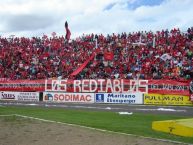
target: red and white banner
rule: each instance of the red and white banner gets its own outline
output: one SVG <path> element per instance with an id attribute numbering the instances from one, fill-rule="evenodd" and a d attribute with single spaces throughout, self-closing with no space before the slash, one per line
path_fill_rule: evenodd
<path id="1" fill-rule="evenodd" d="M 36 91 L 43 92 L 45 89 L 45 80 L 0 80 L 0 91 L 18 91 L 22 92 L 25 91 L 23 92 L 30 91 L 28 92 L 32 91 L 30 92 Z"/>
<path id="2" fill-rule="evenodd" d="M 48 92 L 44 92 L 43 95 L 43 101 L 64 102 L 70 102 L 85 103 L 94 103 L 94 93 L 62 93 Z"/>
<path id="3" fill-rule="evenodd" d="M 189 84 L 190 84 L 187 80 L 186 82 L 182 82 L 171 80 L 149 80 L 148 83 L 148 93 L 166 94 L 175 95 L 179 95 L 190 96 L 189 88 Z"/>
<path id="4" fill-rule="evenodd" d="M 67 92 L 98 93 L 112 93 L 110 92 L 117 93 L 132 93 L 136 92 L 149 93 L 179 95 L 190 96 L 190 81 L 185 81 L 183 82 L 171 80 L 124 80 L 126 79 L 112 80 L 109 79 L 105 80 L 101 79 L 95 80 L 56 80 L 52 79 L 46 80 L 6 80 L 2 79 L 4 80 L 0 80 L 0 91 L 12 91 L 27 92 L 25 91 L 31 92 L 35 91 L 40 92 L 48 91 L 53 92 Z"/>

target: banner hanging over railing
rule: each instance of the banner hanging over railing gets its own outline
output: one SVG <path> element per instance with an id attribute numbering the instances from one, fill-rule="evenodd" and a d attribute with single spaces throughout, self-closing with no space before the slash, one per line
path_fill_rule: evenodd
<path id="1" fill-rule="evenodd" d="M 188 82 L 182 82 L 171 80 L 149 80 L 148 83 L 148 93 L 166 94 L 181 95 L 185 95 L 189 96 L 190 94 L 189 88 L 190 82 L 186 81 Z"/>
<path id="2" fill-rule="evenodd" d="M 88 92 L 95 93 L 112 93 L 110 92 L 119 93 L 134 93 L 138 92 L 145 93 L 169 94 L 174 95 L 180 95 L 191 96 L 192 92 L 190 90 L 190 81 L 186 81 L 182 82 L 171 80 L 124 80 L 126 79 L 112 80 L 108 79 L 106 80 L 102 79 L 94 80 L 58 80 L 54 79 L 42 80 L 6 80 L 2 79 L 4 80 L 0 80 L 0 91 L 15 91 L 26 92 L 35 91 L 42 92 L 46 91 L 63 92 L 77 92 L 90 93 Z"/>
<path id="3" fill-rule="evenodd" d="M 0 80 L 0 91 L 17 91 L 24 92 L 28 92 L 32 91 L 31 92 L 35 91 L 42 92 L 45 90 L 45 80 Z"/>

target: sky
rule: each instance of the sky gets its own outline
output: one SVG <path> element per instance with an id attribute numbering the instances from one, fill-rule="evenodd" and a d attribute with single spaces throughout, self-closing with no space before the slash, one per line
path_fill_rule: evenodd
<path id="1" fill-rule="evenodd" d="M 154 31 L 165 29 L 179 28 L 184 31 L 193 26 L 193 0 L 0 0 L 0 37 L 8 37 L 12 35 L 20 37 L 24 36 L 25 37 L 41 36 L 46 35 L 51 36 L 52 32 L 56 32 L 57 36 L 65 35 L 65 31 L 64 26 L 66 20 L 68 22 L 71 33 L 71 38 L 75 38 L 84 34 L 103 34 L 105 35 L 115 33 L 145 31 Z"/>

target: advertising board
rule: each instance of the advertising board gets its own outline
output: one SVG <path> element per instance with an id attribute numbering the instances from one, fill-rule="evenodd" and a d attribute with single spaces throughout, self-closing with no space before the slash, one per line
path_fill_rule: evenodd
<path id="1" fill-rule="evenodd" d="M 193 105 L 193 104 L 190 100 L 190 97 L 189 96 L 175 95 L 169 95 L 153 94 L 144 94 L 144 104 L 160 105 Z"/>
<path id="2" fill-rule="evenodd" d="M 142 93 L 96 93 L 95 96 L 95 102 L 98 103 L 109 103 L 124 104 L 143 104 L 143 98 Z"/>
<path id="3" fill-rule="evenodd" d="M 94 103 L 94 93 L 64 93 L 48 92 L 44 92 L 43 95 L 43 101 L 59 102 L 72 102 L 87 103 Z"/>
<path id="4" fill-rule="evenodd" d="M 39 93 L 37 92 L 9 92 L 3 91 L 5 92 L 1 92 L 0 95 L 0 99 L 3 100 L 11 100 L 26 101 L 39 101 Z"/>
<path id="5" fill-rule="evenodd" d="M 39 101 L 39 93 L 37 92 L 17 92 L 17 100 L 20 101 Z"/>
<path id="6" fill-rule="evenodd" d="M 13 92 L 3 92 L 3 90 L 0 94 L 0 100 L 17 100 L 17 97 L 15 93 Z"/>

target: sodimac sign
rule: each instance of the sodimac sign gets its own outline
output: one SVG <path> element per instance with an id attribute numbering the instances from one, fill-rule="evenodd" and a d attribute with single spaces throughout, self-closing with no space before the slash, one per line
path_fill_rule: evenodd
<path id="1" fill-rule="evenodd" d="M 94 103 L 94 93 L 64 93 L 48 92 L 44 92 L 43 95 L 43 101 L 58 102 L 70 102 L 85 103 Z"/>

